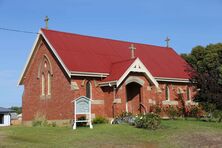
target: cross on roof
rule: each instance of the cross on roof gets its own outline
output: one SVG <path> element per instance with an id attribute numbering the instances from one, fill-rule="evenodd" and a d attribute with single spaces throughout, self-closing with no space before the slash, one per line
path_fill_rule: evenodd
<path id="1" fill-rule="evenodd" d="M 48 29 L 48 23 L 49 19 L 47 15 L 44 20 L 46 25 L 45 28 Z"/>
<path id="2" fill-rule="evenodd" d="M 130 44 L 132 45 L 128 48 L 131 50 L 131 59 L 134 59 L 135 58 L 134 51 L 136 48 L 135 46 L 134 48 L 134 44 Z"/>
<path id="3" fill-rule="evenodd" d="M 165 40 L 167 45 L 165 46 L 168 47 L 169 47 L 169 43 L 170 39 L 168 36 Z"/>

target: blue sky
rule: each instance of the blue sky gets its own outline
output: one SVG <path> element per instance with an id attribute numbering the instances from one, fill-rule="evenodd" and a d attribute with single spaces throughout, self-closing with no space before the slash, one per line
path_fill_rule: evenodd
<path id="1" fill-rule="evenodd" d="M 49 28 L 51 29 L 82 34 L 115 39 L 138 42 L 156 45 L 165 46 L 166 44 L 164 40 L 168 35 L 171 39 L 170 46 L 174 48 L 177 53 L 189 53 L 194 46 L 222 42 L 222 0 L 109 0 L 64 0 L 60 1 L 52 0 L 0 0 L 0 28 L 9 28 L 37 32 L 40 28 L 45 26 L 43 21 L 45 16 L 49 15 Z M 28 34 L 4 31 L 0 29 L 0 50 L 1 54 L 0 63 L 0 106 L 5 107 L 16 106 L 20 106 L 22 102 L 22 98 L 23 86 L 17 87 L 17 83 L 30 51 L 36 36 L 35 34 Z"/>

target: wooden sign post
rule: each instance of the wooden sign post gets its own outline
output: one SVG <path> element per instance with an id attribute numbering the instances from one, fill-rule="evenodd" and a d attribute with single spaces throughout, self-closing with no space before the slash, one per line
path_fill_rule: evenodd
<path id="1" fill-rule="evenodd" d="M 73 101 L 74 103 L 74 120 L 73 129 L 76 129 L 76 123 L 79 122 L 84 122 L 88 123 L 91 129 L 93 128 L 92 124 L 91 115 L 91 99 L 88 98 L 84 96 L 82 96 L 78 98 Z M 83 115 L 87 116 L 88 114 L 88 119 L 84 120 L 77 120 L 77 115 Z"/>

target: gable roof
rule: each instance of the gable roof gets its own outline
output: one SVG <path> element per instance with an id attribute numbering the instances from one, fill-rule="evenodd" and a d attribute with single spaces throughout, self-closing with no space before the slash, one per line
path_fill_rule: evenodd
<path id="1" fill-rule="evenodd" d="M 0 113 L 8 113 L 12 112 L 12 110 L 7 108 L 0 107 Z"/>
<path id="2" fill-rule="evenodd" d="M 127 67 L 126 65 L 130 63 L 124 62 L 121 63 L 120 61 L 130 61 L 131 53 L 129 47 L 132 43 L 132 42 L 121 41 L 109 39 L 81 35 L 70 33 L 61 32 L 52 30 L 41 29 L 40 33 L 52 49 L 58 59 L 62 65 L 69 76 L 77 74 L 91 74 L 91 76 L 100 75 L 102 77 L 106 77 L 114 72 L 116 67 Z M 186 71 L 188 64 L 171 48 L 150 45 L 135 43 L 133 43 L 136 48 L 135 53 L 135 57 L 139 57 L 139 58 L 152 75 L 154 77 L 163 78 L 186 79 L 190 78 Z M 25 72 L 25 69 L 20 80 L 19 84 L 21 84 L 22 78 Z M 31 55 L 29 60 L 30 62 Z M 28 61 L 26 66 L 27 68 Z"/>
<path id="3" fill-rule="evenodd" d="M 112 64 L 110 75 L 102 81 L 101 85 L 104 85 L 111 82 L 115 82 L 113 83 L 118 87 L 122 82 L 128 75 L 131 72 L 137 72 L 144 73 L 144 74 L 151 82 L 152 83 L 157 87 L 158 87 L 158 83 L 148 70 L 140 60 L 139 58 L 135 58 L 137 59 L 132 59 L 124 61 L 117 62 Z"/>

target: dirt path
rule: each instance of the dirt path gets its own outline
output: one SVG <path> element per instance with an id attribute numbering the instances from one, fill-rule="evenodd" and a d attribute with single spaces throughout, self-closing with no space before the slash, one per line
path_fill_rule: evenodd
<path id="1" fill-rule="evenodd" d="M 186 147 L 193 148 L 199 147 L 214 148 L 222 148 L 222 133 L 215 133 L 203 132 L 200 132 L 196 133 L 191 133 L 178 136 L 175 139 L 175 143 L 180 147 L 181 147 L 188 148 Z"/>

